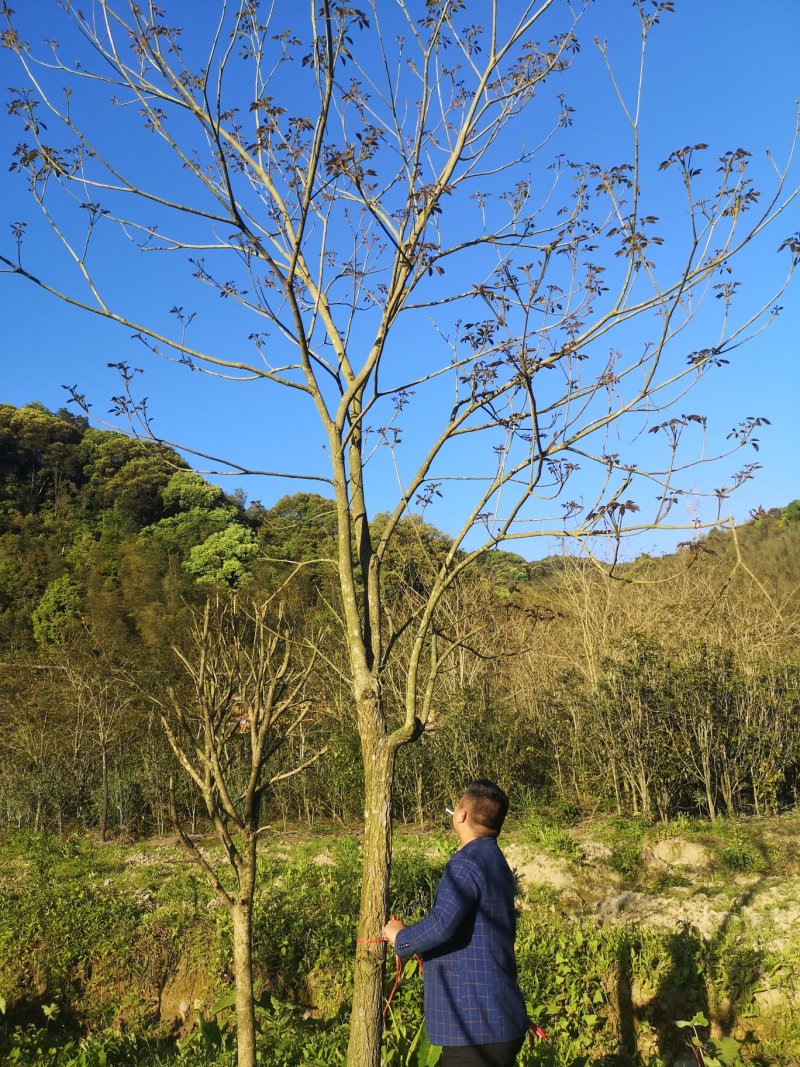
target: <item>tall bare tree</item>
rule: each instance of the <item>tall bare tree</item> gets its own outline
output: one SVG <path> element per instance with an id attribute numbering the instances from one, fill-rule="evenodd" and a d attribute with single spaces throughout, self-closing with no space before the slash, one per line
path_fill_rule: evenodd
<path id="1" fill-rule="evenodd" d="M 121 324 L 153 354 L 220 377 L 294 393 L 325 444 L 328 471 L 262 468 L 228 457 L 228 470 L 324 480 L 336 502 L 340 609 L 366 778 L 364 867 L 349 1057 L 355 1067 L 376 1067 L 380 1056 L 383 950 L 375 943 L 387 908 L 391 847 L 391 798 L 396 752 L 426 730 L 437 672 L 458 650 L 435 621 L 446 590 L 478 555 L 509 539 L 544 534 L 613 541 L 668 521 L 694 457 L 708 457 L 705 417 L 685 411 L 685 392 L 769 321 L 775 298 L 738 316 L 732 263 L 794 199 L 788 168 L 776 166 L 770 194 L 758 196 L 744 149 L 727 150 L 707 169 L 703 143 L 667 153 L 662 166 L 685 196 L 684 218 L 662 239 L 640 152 L 643 76 L 627 87 L 612 79 L 630 148 L 619 163 L 571 162 L 557 150 L 573 112 L 559 88 L 579 49 L 579 24 L 588 3 L 545 0 L 508 5 L 492 0 L 364 0 L 363 6 L 320 0 L 302 17 L 289 1 L 221 0 L 215 17 L 182 33 L 161 6 L 122 0 L 96 0 L 83 8 L 64 4 L 69 44 L 34 50 L 6 4 L 4 43 L 17 54 L 24 84 L 12 94 L 11 111 L 25 129 L 12 161 L 77 272 L 75 289 L 46 276 L 31 259 L 23 222 L 13 228 L 18 246 L 1 257 L 6 270 L 84 310 Z M 126 249 L 187 264 L 199 286 L 241 312 L 242 332 L 217 349 L 195 342 L 194 309 L 171 300 L 174 329 L 108 284 L 104 263 Z M 403 516 L 441 498 L 455 533 L 420 601 L 402 621 L 385 611 L 381 570 Z M 131 366 L 120 363 L 123 384 L 115 404 L 141 434 L 154 432 Z M 382 679 L 396 656 L 402 656 L 404 695 L 399 715 L 385 704 Z M 672 2 L 635 2 L 642 49 Z M 630 441 L 649 429 L 664 448 L 623 455 L 610 437 L 621 423 Z M 395 505 L 377 537 L 369 527 L 374 496 L 395 481 Z M 761 420 L 752 417 L 734 427 L 730 447 L 750 442 Z M 785 280 L 797 258 L 798 240 L 789 238 Z M 711 311 L 694 330 L 694 315 L 706 296 Z M 183 443 L 189 453 L 208 454 L 201 444 Z M 114 118 L 112 138 L 97 115 Z M 747 464 L 729 485 L 753 473 Z"/>
<path id="2" fill-rule="evenodd" d="M 171 690 L 160 717 L 177 761 L 198 790 L 224 852 L 223 868 L 234 878 L 233 886 L 214 860 L 183 828 L 171 786 L 173 820 L 185 847 L 204 872 L 232 919 L 234 967 L 236 984 L 237 1049 L 239 1067 L 251 1067 L 256 1061 L 252 945 L 252 918 L 263 795 L 279 780 L 300 772 L 315 761 L 322 752 L 312 754 L 301 764 L 269 776 L 269 761 L 306 719 L 314 701 L 307 695 L 309 677 L 317 660 L 314 648 L 303 650 L 280 606 L 269 602 L 244 606 L 236 601 L 208 601 L 202 614 L 195 618 L 188 650 L 176 650 L 190 682 L 186 691 Z"/>

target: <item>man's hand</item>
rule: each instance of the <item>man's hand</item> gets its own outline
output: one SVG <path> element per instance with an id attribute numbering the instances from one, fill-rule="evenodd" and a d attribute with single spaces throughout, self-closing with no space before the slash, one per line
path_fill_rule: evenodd
<path id="1" fill-rule="evenodd" d="M 382 934 L 394 948 L 397 935 L 404 929 L 405 925 L 402 921 L 395 919 L 391 919 L 383 928 Z"/>

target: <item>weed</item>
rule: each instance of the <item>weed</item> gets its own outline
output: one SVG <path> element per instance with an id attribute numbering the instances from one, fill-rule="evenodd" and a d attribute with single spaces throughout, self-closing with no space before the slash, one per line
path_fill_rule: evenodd
<path id="1" fill-rule="evenodd" d="M 735 872 L 744 873 L 754 872 L 762 866 L 760 859 L 740 834 L 734 833 L 728 845 L 720 851 L 720 858 L 723 864 L 727 869 Z"/>
<path id="2" fill-rule="evenodd" d="M 704 820 L 690 817 L 683 813 L 680 813 L 672 819 L 666 822 L 659 823 L 655 830 L 655 836 L 660 840 L 677 837 L 684 837 L 698 832 L 706 828 L 707 824 Z"/>
<path id="3" fill-rule="evenodd" d="M 624 841 L 613 846 L 609 861 L 609 865 L 622 876 L 626 884 L 630 886 L 638 885 L 643 872 L 643 861 L 639 845 L 630 841 Z"/>
<path id="4" fill-rule="evenodd" d="M 577 841 L 569 834 L 548 820 L 535 813 L 531 813 L 524 818 L 521 823 L 521 834 L 522 840 L 538 845 L 552 855 L 567 858 L 577 862 L 580 858 L 580 850 Z"/>
<path id="5" fill-rule="evenodd" d="M 179 968 L 210 977 L 206 1005 L 215 989 L 230 989 L 230 931 L 228 917 L 193 868 L 173 861 L 153 866 L 149 901 L 142 892 L 142 868 L 128 865 L 125 852 L 31 836 L 13 843 L 13 871 L 0 888 L 0 989 L 16 1019 L 0 1017 L 0 1058 L 27 1067 L 47 1061 L 73 1067 L 127 1065 L 196 1067 L 233 1065 L 235 1035 L 230 1006 L 202 1012 L 184 1041 L 158 1040 L 151 995 Z M 531 1014 L 550 1034 L 550 1042 L 526 1045 L 519 1062 L 526 1067 L 562 1067 L 566 1064 L 618 1061 L 624 1027 L 641 1037 L 651 1030 L 648 1067 L 678 1055 L 676 1017 L 690 1019 L 699 1007 L 709 1017 L 729 1005 L 734 1021 L 754 1010 L 754 993 L 766 987 L 788 991 L 800 978 L 797 942 L 776 953 L 755 942 L 743 921 L 731 925 L 724 936 L 707 940 L 689 926 L 673 931 L 645 927 L 599 926 L 590 918 L 580 922 L 562 915 L 558 890 L 545 886 L 528 894 L 518 920 L 518 972 Z M 361 859 L 360 842 L 353 836 L 306 838 L 287 848 L 260 856 L 254 950 L 260 999 L 257 1046 L 262 1065 L 340 1065 L 344 1062 Z M 413 836 L 398 838 L 392 881 L 392 908 L 408 920 L 429 909 L 441 872 L 453 846 L 451 838 Z M 422 982 L 414 964 L 408 964 L 393 1002 L 383 1045 L 383 1062 L 391 1067 L 430 1067 L 437 1053 L 424 1044 L 422 1032 Z M 601 824 L 615 862 L 627 879 L 641 877 L 639 848 L 648 828 L 641 820 L 608 819 Z M 788 1021 L 780 1037 L 773 1037 L 758 1054 L 788 1063 L 800 1047 L 796 1024 Z M 529 817 L 533 834 L 563 855 L 573 837 L 541 817 Z M 736 845 L 735 824 L 708 833 L 721 848 Z M 662 874 L 661 888 L 688 884 L 682 874 Z M 745 826 L 740 841 L 760 856 Z M 720 1056 L 704 1037 L 704 1054 Z M 754 1048 L 743 1043 L 740 1056 L 747 1060 Z M 0 857 L 9 871 L 7 850 Z M 126 1035 L 114 1031 L 126 1022 Z"/>
<path id="6" fill-rule="evenodd" d="M 666 893 L 666 891 L 678 888 L 689 888 L 692 884 L 690 879 L 684 875 L 671 870 L 667 870 L 658 872 L 650 888 L 653 893 L 658 894 Z"/>
<path id="7" fill-rule="evenodd" d="M 698 1032 L 708 1026 L 708 1021 L 702 1012 L 697 1012 L 692 1019 L 675 1022 L 678 1028 L 692 1031 L 688 1044 L 697 1063 L 705 1067 L 746 1067 L 746 1063 L 767 1062 L 759 1055 L 761 1047 L 753 1032 L 748 1032 L 741 1041 L 731 1036 L 725 1036 L 719 1039 L 704 1037 Z M 747 1051 L 753 1053 L 745 1059 L 743 1055 Z"/>

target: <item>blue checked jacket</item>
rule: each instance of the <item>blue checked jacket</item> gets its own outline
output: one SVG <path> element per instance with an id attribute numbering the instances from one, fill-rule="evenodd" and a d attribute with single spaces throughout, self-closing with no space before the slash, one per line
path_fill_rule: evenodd
<path id="1" fill-rule="evenodd" d="M 493 837 L 480 837 L 466 844 L 448 862 L 437 890 L 433 909 L 419 922 L 405 927 L 396 937 L 395 952 L 403 958 L 418 953 L 424 962 L 425 1027 L 429 1041 L 434 1045 L 459 1046 L 509 1041 L 523 1035 L 529 1025 L 524 1000 L 518 986 L 514 947 L 516 924 L 514 907 L 515 879 L 498 845 Z"/>

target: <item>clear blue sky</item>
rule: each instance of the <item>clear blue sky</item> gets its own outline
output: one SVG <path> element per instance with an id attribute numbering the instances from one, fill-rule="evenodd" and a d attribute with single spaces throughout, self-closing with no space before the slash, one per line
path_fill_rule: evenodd
<path id="1" fill-rule="evenodd" d="M 122 360 L 147 368 L 144 384 L 160 436 L 268 469 L 325 471 L 321 434 L 292 396 L 271 400 L 263 384 L 233 386 L 152 361 L 125 330 L 65 306 L 18 278 L 0 276 L 4 334 L 0 379 L 0 401 L 20 405 L 35 399 L 55 409 L 67 400 L 62 385 L 77 384 L 103 416 L 120 382 L 106 364 Z M 650 43 L 645 89 L 642 152 L 648 174 L 657 183 L 656 166 L 674 147 L 708 142 L 710 159 L 740 145 L 753 153 L 757 177 L 768 175 L 767 148 L 782 163 L 790 146 L 800 88 L 796 47 L 800 36 L 800 4 L 795 0 L 676 0 L 674 15 L 665 15 Z M 756 506 L 780 506 L 800 495 L 797 460 L 800 450 L 799 404 L 800 306 L 797 285 L 780 301 L 785 309 L 770 328 L 699 389 L 683 410 L 699 410 L 726 427 L 749 415 L 768 416 L 772 425 L 760 434 L 760 473 L 734 496 L 726 508 L 741 520 Z M 570 158 L 609 161 L 625 158 L 612 98 L 592 37 L 607 38 L 610 58 L 627 93 L 633 86 L 637 59 L 636 26 L 629 0 L 600 0 L 592 6 L 581 28 L 583 48 L 564 86 L 575 114 L 560 149 Z M 132 294 L 141 311 L 162 320 L 172 304 L 192 305 L 188 273 L 177 260 L 160 267 L 138 258 L 118 258 L 112 250 L 106 267 L 109 284 L 121 294 Z M 20 218 L 30 220 L 30 262 L 43 274 L 68 277 L 53 245 L 26 198 L 18 177 L 3 167 L 0 176 L 4 220 L 0 245 L 8 255 L 13 247 L 9 226 Z M 741 273 L 746 299 L 755 303 L 776 279 L 777 244 L 800 227 L 800 202 L 753 250 Z M 55 36 L 67 47 L 71 40 L 54 2 L 31 0 L 17 5 L 29 41 Z M 200 328 L 204 340 L 223 345 L 233 325 L 227 305 L 215 299 L 204 304 Z M 285 493 L 319 484 L 235 478 L 225 480 L 226 489 L 240 486 L 267 505 Z M 203 12 L 217 9 L 209 0 L 163 0 L 171 21 L 203 30 Z M 20 134 L 18 124 L 5 117 L 0 121 L 2 153 L 8 164 Z M 20 84 L 13 55 L 0 51 L 3 87 Z M 680 539 L 647 534 L 636 547 L 641 551 L 663 548 Z M 158 178 L 158 160 L 144 155 L 135 162 L 147 180 Z M 660 215 L 667 229 L 681 223 L 667 192 Z M 724 481 L 720 472 L 698 471 L 698 491 Z M 454 520 L 446 506 L 426 516 L 446 530 Z M 113 140 L 114 112 L 96 116 L 100 129 Z M 375 510 L 393 504 L 393 492 L 383 501 L 379 482 L 372 490 Z M 549 546 L 511 546 L 533 557 Z M 644 446 L 623 439 L 619 447 L 635 451 Z M 425 410 L 413 416 L 424 424 Z"/>

